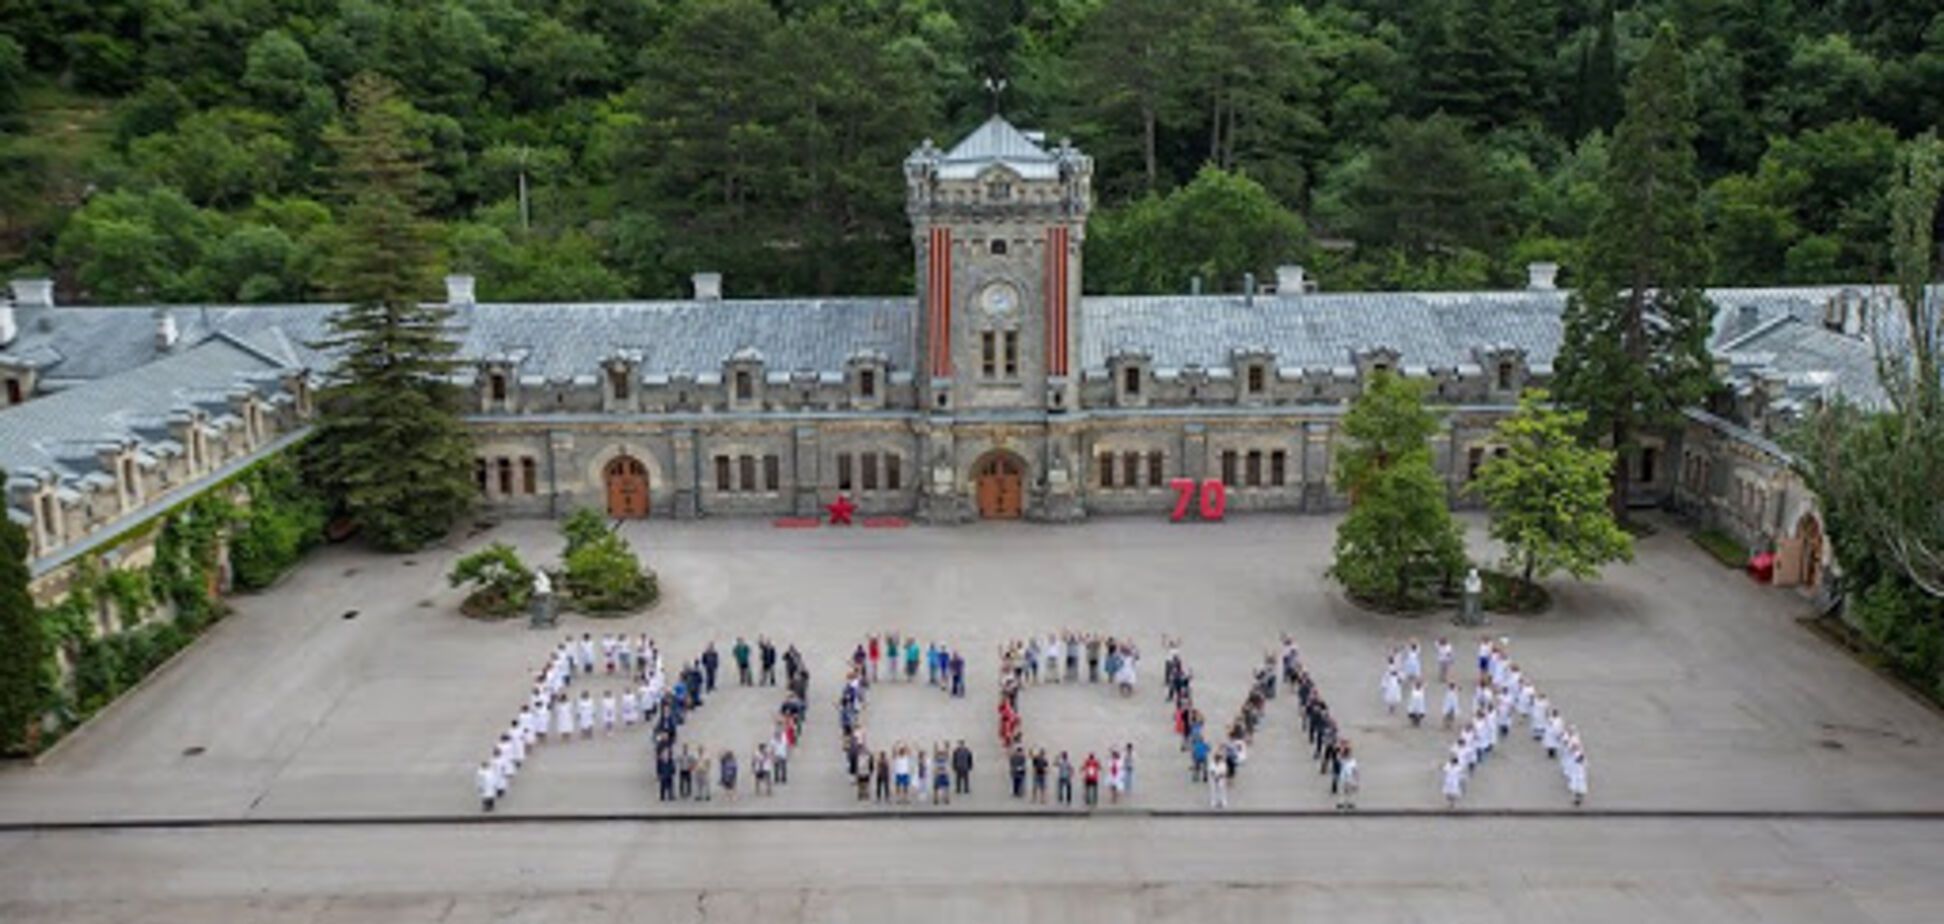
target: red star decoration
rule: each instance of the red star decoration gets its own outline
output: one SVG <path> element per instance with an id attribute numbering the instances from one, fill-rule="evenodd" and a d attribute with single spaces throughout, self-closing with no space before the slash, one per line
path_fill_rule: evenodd
<path id="1" fill-rule="evenodd" d="M 845 495 L 839 495 L 834 502 L 826 506 L 829 516 L 829 523 L 833 526 L 842 525 L 847 526 L 852 525 L 853 515 L 858 507 Z"/>

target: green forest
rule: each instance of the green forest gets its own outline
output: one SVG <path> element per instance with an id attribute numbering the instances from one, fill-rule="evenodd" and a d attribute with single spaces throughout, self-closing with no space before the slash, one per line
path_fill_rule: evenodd
<path id="1" fill-rule="evenodd" d="M 723 270 L 731 296 L 909 292 L 912 270 L 899 163 L 922 138 L 949 144 L 998 108 L 1017 124 L 1070 139 L 1095 158 L 1097 198 L 1085 279 L 1090 292 L 1182 291 L 1199 275 L 1211 290 L 1238 289 L 1243 273 L 1301 261 L 1325 289 L 1494 287 L 1520 284 L 1526 261 L 1559 260 L 1569 285 L 1593 216 L 1625 82 L 1662 22 L 1675 27 L 1693 86 L 1709 283 L 1735 285 L 1884 280 L 1890 273 L 1888 190 L 1899 141 L 1944 123 L 1944 3 L 1931 0 L 285 0 L 4 0 L 0 17 L 0 271 L 52 275 L 69 302 L 304 301 L 337 293 L 327 270 L 344 204 L 333 200 L 331 145 L 352 76 L 368 71 L 391 77 L 408 103 L 412 142 L 431 171 L 425 198 L 445 269 L 476 274 L 481 298 L 512 301 L 680 296 L 692 270 Z"/>

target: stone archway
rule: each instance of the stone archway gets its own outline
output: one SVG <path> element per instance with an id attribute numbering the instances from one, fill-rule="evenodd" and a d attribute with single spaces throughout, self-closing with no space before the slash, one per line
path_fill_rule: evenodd
<path id="1" fill-rule="evenodd" d="M 983 519 L 1017 519 L 1022 516 L 1026 465 L 1018 456 L 1006 450 L 992 450 L 980 458 L 973 467 L 973 477 L 978 514 Z"/>
<path id="2" fill-rule="evenodd" d="M 624 453 L 609 461 L 603 470 L 608 516 L 617 519 L 648 518 L 650 511 L 650 480 L 647 467 L 640 459 Z"/>

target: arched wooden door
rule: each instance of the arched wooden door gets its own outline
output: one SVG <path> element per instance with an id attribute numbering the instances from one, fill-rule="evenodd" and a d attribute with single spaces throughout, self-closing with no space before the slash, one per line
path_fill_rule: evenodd
<path id="1" fill-rule="evenodd" d="M 1801 586 L 1812 590 L 1816 589 L 1822 575 L 1822 558 L 1823 535 L 1819 520 L 1812 515 L 1806 515 L 1799 521 L 1797 533 L 1800 545 L 1801 563 Z"/>
<path id="2" fill-rule="evenodd" d="M 1024 465 L 1017 457 L 1005 452 L 995 452 L 983 457 L 975 467 L 975 482 L 979 515 L 986 519 L 1017 519 L 1022 515 L 1023 499 Z"/>
<path id="3" fill-rule="evenodd" d="M 646 518 L 650 511 L 650 484 L 647 469 L 641 460 L 629 455 L 621 455 L 609 462 L 604 471 L 608 515 L 614 518 Z"/>

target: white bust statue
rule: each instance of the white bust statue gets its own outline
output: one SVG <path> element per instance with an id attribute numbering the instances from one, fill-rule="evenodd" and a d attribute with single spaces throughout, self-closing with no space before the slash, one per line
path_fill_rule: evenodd
<path id="1" fill-rule="evenodd" d="M 552 590 L 550 579 L 544 570 L 536 570 L 533 583 L 533 593 L 537 596 L 546 596 L 551 594 Z"/>
<path id="2" fill-rule="evenodd" d="M 1482 593 L 1483 587 L 1483 582 L 1478 570 L 1474 567 L 1470 569 L 1464 583 L 1464 591 L 1470 595 L 1477 595 Z"/>

